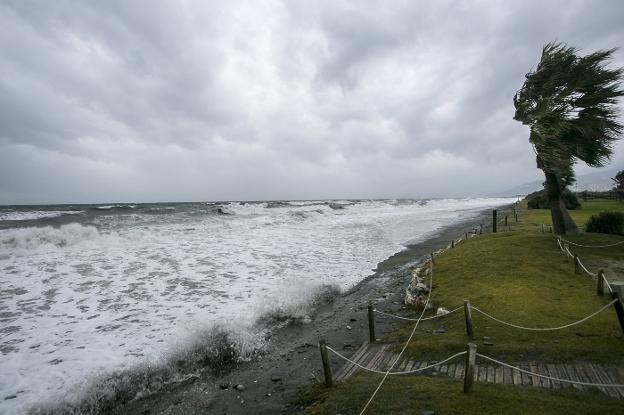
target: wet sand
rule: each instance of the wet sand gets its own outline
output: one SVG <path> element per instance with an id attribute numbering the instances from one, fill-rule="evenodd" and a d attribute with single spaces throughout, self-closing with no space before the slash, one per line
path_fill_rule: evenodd
<path id="1" fill-rule="evenodd" d="M 489 209 L 475 219 L 440 230 L 438 234 L 421 243 L 410 246 L 379 263 L 374 273 L 332 303 L 319 309 L 309 324 L 291 325 L 278 330 L 272 336 L 268 352 L 257 361 L 243 365 L 222 378 L 200 378 L 170 387 L 154 395 L 127 404 L 113 412 L 119 414 L 255 414 L 300 413 L 303 409 L 293 404 L 299 389 L 323 378 L 318 343 L 319 339 L 325 339 L 330 346 L 349 357 L 362 344 L 368 341 L 367 305 L 370 300 L 374 301 L 380 310 L 396 313 L 405 308 L 403 304 L 405 289 L 409 283 L 411 269 L 426 259 L 430 253 L 447 247 L 453 239 L 457 240 L 480 224 L 487 224 L 491 221 Z M 377 317 L 376 330 L 378 337 L 390 332 L 403 324 L 400 320 Z M 334 373 L 345 363 L 330 352 Z M 233 387 L 238 384 L 243 385 L 244 390 L 238 390 Z M 221 384 L 230 384 L 229 389 L 222 389 Z"/>

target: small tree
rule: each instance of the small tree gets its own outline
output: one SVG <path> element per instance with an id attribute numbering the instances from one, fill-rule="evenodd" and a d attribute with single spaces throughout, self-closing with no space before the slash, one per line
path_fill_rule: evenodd
<path id="1" fill-rule="evenodd" d="M 610 69 L 605 67 L 615 50 L 600 51 L 584 56 L 578 56 L 577 49 L 560 43 L 550 43 L 544 46 L 540 62 L 535 70 L 527 74 L 524 84 L 514 97 L 515 113 L 514 119 L 530 127 L 529 140 L 536 154 L 537 167 L 544 172 L 546 194 L 550 207 L 554 233 L 560 234 L 578 233 L 578 228 L 570 216 L 561 199 L 563 189 L 574 181 L 573 165 L 578 159 L 594 167 L 602 166 L 608 161 L 612 153 L 612 145 L 620 137 L 623 128 L 617 119 L 617 99 L 624 94 L 619 87 L 623 73 L 622 68 Z"/>

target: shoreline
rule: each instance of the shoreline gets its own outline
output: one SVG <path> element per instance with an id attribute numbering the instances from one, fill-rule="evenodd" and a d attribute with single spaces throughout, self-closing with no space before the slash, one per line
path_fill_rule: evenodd
<path id="1" fill-rule="evenodd" d="M 117 414 L 178 414 L 201 413 L 228 414 L 256 414 L 299 413 L 301 409 L 292 405 L 300 388 L 322 379 L 322 374 L 318 349 L 318 341 L 324 339 L 331 345 L 349 355 L 368 340 L 366 308 L 370 299 L 392 314 L 407 307 L 403 303 L 405 290 L 410 282 L 410 269 L 425 260 L 430 253 L 447 247 L 451 241 L 473 230 L 475 226 L 490 220 L 490 209 L 485 209 L 475 217 L 441 229 L 424 241 L 411 245 L 378 263 L 374 272 L 330 304 L 319 307 L 310 323 L 289 325 L 278 329 L 272 334 L 269 349 L 259 359 L 242 365 L 220 378 L 204 377 L 169 386 L 154 394 L 118 407 L 111 412 Z M 400 327 L 403 323 L 394 319 L 379 319 L 376 323 L 377 332 L 382 335 Z M 332 355 L 331 359 L 333 371 L 338 370 L 344 362 Z M 233 385 L 243 385 L 243 390 L 236 390 Z M 229 384 L 227 389 L 222 388 L 221 384 Z"/>

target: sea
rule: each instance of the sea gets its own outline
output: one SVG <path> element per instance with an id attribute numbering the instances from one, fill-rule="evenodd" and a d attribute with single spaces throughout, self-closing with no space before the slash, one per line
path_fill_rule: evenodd
<path id="1" fill-rule="evenodd" d="M 350 200 L 69 205 L 23 206 L 0 206 L 0 414 L 16 414 L 57 405 L 76 405 L 85 400 L 102 400 L 122 374 L 156 370 L 183 359 L 185 352 L 203 347 L 203 342 L 214 341 L 215 327 L 224 332 L 238 359 L 251 359 L 270 342 L 270 325 L 258 323 L 270 317 L 277 323 L 296 318 L 302 325 L 313 318 L 314 306 L 323 292 L 345 292 L 370 275 L 378 263 L 406 247 L 426 240 L 448 226 L 477 217 L 483 210 L 516 202 L 514 198 L 472 198 L 466 199 Z M 161 383 L 194 375 L 188 365 L 171 375 L 159 377 Z M 158 388 L 151 379 L 148 385 L 131 390 L 139 396 Z M 147 378 L 134 376 L 132 382 Z"/>

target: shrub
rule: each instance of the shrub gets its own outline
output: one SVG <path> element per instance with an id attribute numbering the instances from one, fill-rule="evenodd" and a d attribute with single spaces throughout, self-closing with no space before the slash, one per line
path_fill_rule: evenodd
<path id="1" fill-rule="evenodd" d="M 544 189 L 543 190 L 529 194 L 526 198 L 527 200 L 527 205 L 529 209 L 549 209 L 550 206 L 546 197 Z M 581 205 L 577 198 L 572 192 L 567 189 L 564 189 L 562 196 L 565 206 L 569 210 L 574 210 L 579 209 Z"/>
<path id="2" fill-rule="evenodd" d="M 592 215 L 586 224 L 586 232 L 602 233 L 609 234 L 624 235 L 624 213 L 618 212 L 602 212 L 597 215 Z"/>

